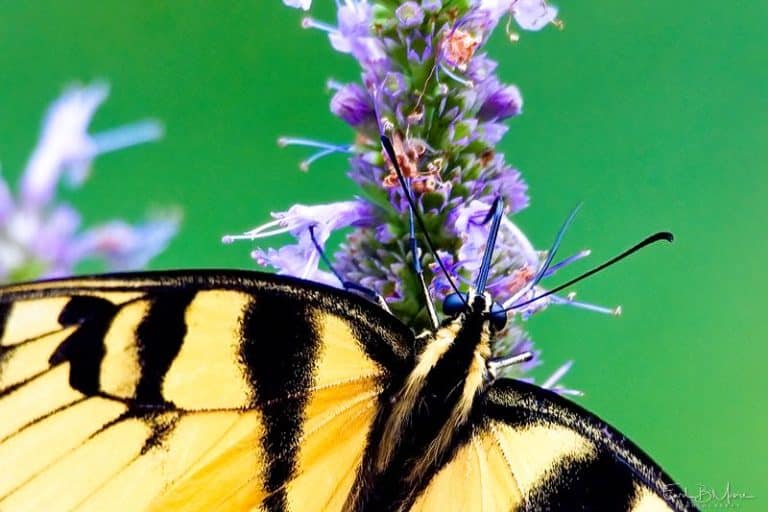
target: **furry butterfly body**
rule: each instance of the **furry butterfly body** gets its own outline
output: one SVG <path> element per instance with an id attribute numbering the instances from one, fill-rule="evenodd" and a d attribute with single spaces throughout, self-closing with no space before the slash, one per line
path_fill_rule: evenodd
<path id="1" fill-rule="evenodd" d="M 549 391 L 519 381 L 494 378 L 488 367 L 492 335 L 484 299 L 476 298 L 468 311 L 445 321 L 438 330 L 418 337 L 394 317 L 356 295 L 296 279 L 251 272 L 225 271 L 177 271 L 100 276 L 17 285 L 0 290 L 0 455 L 0 510 L 311 510 L 506 510 L 691 510 L 695 508 L 670 478 L 637 447 L 592 414 Z"/>

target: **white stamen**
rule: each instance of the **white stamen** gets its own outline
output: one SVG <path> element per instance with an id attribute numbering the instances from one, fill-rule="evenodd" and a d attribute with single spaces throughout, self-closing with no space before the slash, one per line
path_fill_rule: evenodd
<path id="1" fill-rule="evenodd" d="M 164 134 L 164 130 L 163 126 L 160 122 L 153 120 L 146 120 L 124 126 L 105 132 L 93 135 L 91 138 L 95 145 L 97 154 L 109 152 L 160 139 Z"/>
<path id="2" fill-rule="evenodd" d="M 329 150 L 337 152 L 352 153 L 351 147 L 348 145 L 336 145 L 308 139 L 291 137 L 279 137 L 277 142 L 278 146 L 283 147 L 291 145 L 295 145 L 318 148 L 325 150 Z"/>
<path id="3" fill-rule="evenodd" d="M 578 390 L 566 388 L 559 386 L 550 389 L 559 394 L 564 395 L 568 395 L 580 397 L 584 396 L 583 392 Z"/>
<path id="4" fill-rule="evenodd" d="M 552 389 L 565 374 L 569 371 L 573 364 L 573 361 L 568 361 L 557 369 L 541 386 L 546 389 Z"/>
<path id="5" fill-rule="evenodd" d="M 459 76 L 454 73 L 445 65 L 441 64 L 440 69 L 447 75 L 454 80 L 465 86 L 465 87 L 472 88 L 474 87 L 474 83 L 470 80 L 465 79 Z"/>
<path id="6" fill-rule="evenodd" d="M 589 256 L 592 250 L 586 249 L 581 251 L 554 264 L 550 265 L 546 272 L 544 277 L 548 277 L 552 275 L 561 268 Z"/>
<path id="7" fill-rule="evenodd" d="M 289 219 L 282 217 L 238 235 L 226 235 L 222 237 L 222 242 L 228 244 L 238 240 L 254 240 L 259 238 L 263 238 L 285 233 L 290 231 L 296 227 L 290 224 Z"/>
<path id="8" fill-rule="evenodd" d="M 321 30 L 329 33 L 333 33 L 338 31 L 338 29 L 326 23 L 318 21 L 314 19 L 309 17 L 302 18 L 301 27 L 307 29 L 312 28 Z"/>
<path id="9" fill-rule="evenodd" d="M 317 160 L 324 157 L 337 152 L 335 149 L 327 149 L 322 151 L 321 151 L 314 154 L 308 158 L 302 161 L 299 166 L 301 171 L 308 171 L 311 164 Z"/>
<path id="10" fill-rule="evenodd" d="M 566 305 L 599 313 L 612 315 L 616 316 L 621 314 L 621 306 L 610 308 L 593 304 L 574 301 L 572 298 L 576 296 L 574 291 L 565 298 L 554 295 L 549 297 L 552 304 L 559 304 Z"/>

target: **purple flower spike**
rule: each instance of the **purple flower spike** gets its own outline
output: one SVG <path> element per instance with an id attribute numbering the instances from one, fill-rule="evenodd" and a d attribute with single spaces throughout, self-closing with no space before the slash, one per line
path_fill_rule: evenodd
<path id="1" fill-rule="evenodd" d="M 375 121 L 374 109 L 367 91 L 357 84 L 346 84 L 339 89 L 331 99 L 330 108 L 333 113 L 352 126 L 356 126 L 366 121 Z"/>
<path id="2" fill-rule="evenodd" d="M 422 246 L 424 282 L 437 302 L 454 291 L 449 279 L 462 291 L 470 291 L 489 239 L 488 213 L 497 198 L 503 200 L 504 211 L 490 263 L 485 290 L 499 303 L 511 308 L 512 319 L 491 344 L 494 357 L 532 354 L 532 359 L 500 371 L 518 378 L 540 363 L 539 354 L 522 327 L 522 321 L 538 311 L 560 304 L 600 312 L 615 312 L 601 306 L 545 293 L 539 282 L 582 255 L 558 260 L 543 270 L 544 253 L 536 251 L 524 233 L 507 217 L 528 206 L 527 184 L 496 147 L 508 130 L 504 120 L 522 113 L 523 100 L 516 86 L 502 84 L 496 76 L 497 63 L 486 56 L 483 49 L 496 26 L 512 17 L 525 30 L 538 30 L 548 23 L 557 24 L 555 9 L 542 0 L 336 0 L 337 27 L 305 17 L 303 25 L 328 32 L 333 48 L 357 59 L 362 76 L 362 87 L 332 83 L 331 110 L 355 128 L 354 142 L 348 145 L 316 143 L 307 139 L 281 139 L 285 144 L 294 143 L 319 148 L 305 163 L 330 153 L 351 153 L 347 175 L 361 188 L 362 196 L 354 202 L 310 207 L 296 206 L 262 227 L 224 241 L 291 232 L 297 241 L 282 249 L 256 250 L 252 256 L 282 273 L 337 285 L 339 278 L 369 288 L 384 298 L 394 315 L 418 332 L 430 327 L 420 284 L 413 274 L 409 208 L 396 168 L 402 172 L 442 265 Z M 335 276 L 319 269 L 319 248 L 324 247 L 330 232 L 344 226 L 351 226 L 332 261 Z M 544 384 L 558 392 L 571 393 L 556 383 L 567 369 L 566 365 Z M 386 135 L 393 147 L 382 150 L 381 135 Z M 283 0 L 295 6 L 309 5 L 309 0 Z M 515 42 L 519 36 L 506 25 L 507 38 Z M 308 237 L 312 226 L 317 243 Z"/>
<path id="3" fill-rule="evenodd" d="M 402 28 L 411 28 L 418 27 L 424 21 L 424 13 L 420 6 L 415 1 L 406 1 L 398 7 L 395 11 L 396 16 L 399 22 L 399 26 Z"/>
<path id="4" fill-rule="evenodd" d="M 497 83 L 497 87 L 487 96 L 478 113 L 478 119 L 490 121 L 496 121 L 519 115 L 522 110 L 523 100 L 519 90 L 515 85 L 503 86 Z"/>

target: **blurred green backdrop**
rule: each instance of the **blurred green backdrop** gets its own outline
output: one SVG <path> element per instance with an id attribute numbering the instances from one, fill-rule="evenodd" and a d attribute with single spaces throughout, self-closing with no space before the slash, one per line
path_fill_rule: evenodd
<path id="1" fill-rule="evenodd" d="M 526 35 L 514 46 L 499 33 L 487 50 L 501 63 L 500 76 L 522 87 L 526 114 L 514 120 L 501 148 L 529 181 L 533 205 L 516 219 L 539 247 L 546 247 L 569 210 L 580 200 L 586 204 L 566 239 L 564 251 L 593 248 L 593 261 L 605 258 L 652 231 L 670 228 L 678 237 L 674 245 L 653 248 L 578 287 L 579 297 L 608 305 L 623 304 L 625 314 L 619 319 L 553 307 L 529 326 L 546 355 L 542 376 L 568 358 L 577 362 L 565 383 L 588 393 L 580 402 L 624 431 L 695 494 L 700 484 L 722 492 L 727 484 L 756 498 L 734 504 L 743 509 L 768 510 L 768 415 L 764 371 L 768 350 L 765 343 L 768 244 L 766 240 L 768 144 L 768 3 L 735 1 L 562 2 L 558 3 L 567 28 Z M 34 144 L 44 109 L 68 82 L 106 77 L 113 85 L 112 96 L 94 119 L 95 130 L 146 116 L 161 118 L 168 127 L 164 141 L 99 158 L 91 180 L 82 191 L 66 194 L 91 222 L 114 217 L 138 219 L 148 206 L 180 205 L 186 211 L 182 232 L 152 267 L 252 267 L 248 245 L 222 246 L 220 235 L 252 227 L 295 202 L 332 201 L 349 197 L 356 189 L 345 177 L 345 159 L 329 158 L 301 174 L 296 164 L 308 154 L 297 148 L 278 149 L 278 135 L 304 135 L 345 142 L 352 132 L 329 114 L 326 78 L 355 79 L 359 73 L 350 58 L 332 52 L 323 34 L 299 28 L 301 13 L 272 0 L 225 2 L 176 1 L 152 2 L 41 0 L 33 2 L 4 2 L 0 8 L 0 152 L 5 175 L 16 177 Z M 332 21 L 333 2 L 316 0 L 312 15 Z"/>

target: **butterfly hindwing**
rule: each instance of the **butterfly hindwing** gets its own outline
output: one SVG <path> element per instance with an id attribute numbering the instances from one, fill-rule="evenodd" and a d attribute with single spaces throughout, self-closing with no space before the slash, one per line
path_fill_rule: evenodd
<path id="1" fill-rule="evenodd" d="M 63 280 L 7 288 L 0 293 L 0 461 L 15 461 L 13 471 L 0 471 L 0 510 L 69 509 L 104 510 L 119 502 L 126 509 L 286 509 L 301 510 L 303 502 L 317 504 L 317 510 L 340 508 L 353 484 L 384 386 L 404 376 L 412 356 L 413 336 L 407 328 L 372 305 L 341 292 L 295 280 L 253 273 L 199 271 Z"/>
<path id="2" fill-rule="evenodd" d="M 451 457 L 434 474 L 427 485 L 419 491 L 411 511 L 439 510 L 445 512 L 473 509 L 484 512 L 519 510 L 534 511 L 563 510 L 669 511 L 697 509 L 675 483 L 637 447 L 618 432 L 587 411 L 551 392 L 523 382 L 504 379 L 495 382 L 478 404 L 466 434 L 458 437 Z M 452 492 L 461 487 L 461 493 Z"/>

